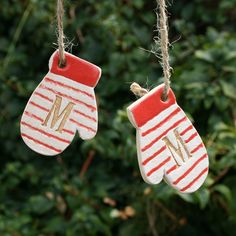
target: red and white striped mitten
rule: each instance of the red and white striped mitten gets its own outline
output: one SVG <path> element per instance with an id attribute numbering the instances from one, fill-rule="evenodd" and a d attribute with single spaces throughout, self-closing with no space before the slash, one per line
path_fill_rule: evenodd
<path id="1" fill-rule="evenodd" d="M 101 75 L 101 69 L 94 65 L 71 54 L 66 53 L 66 66 L 63 68 L 58 67 L 59 55 L 57 50 L 51 57 L 49 63 L 49 71 L 37 88 L 35 90 L 29 100 L 22 117 L 21 122 L 21 134 L 24 141 L 31 149 L 41 154 L 51 156 L 61 153 L 72 141 L 77 130 L 81 138 L 85 140 L 93 138 L 97 131 L 97 127 L 98 123 L 97 119 L 97 107 L 94 89 Z"/>
<path id="2" fill-rule="evenodd" d="M 176 189 L 181 192 L 188 193 L 196 191 L 203 183 L 207 176 L 209 163 L 207 153 L 204 145 L 199 135 L 186 115 L 176 102 L 175 96 L 172 90 L 169 91 L 168 99 L 165 103 L 161 99 L 164 86 L 160 85 L 127 108 L 128 116 L 132 124 L 137 130 L 137 148 L 139 165 L 143 179 L 148 183 L 153 184 L 158 184 L 164 178 L 166 182 Z"/>

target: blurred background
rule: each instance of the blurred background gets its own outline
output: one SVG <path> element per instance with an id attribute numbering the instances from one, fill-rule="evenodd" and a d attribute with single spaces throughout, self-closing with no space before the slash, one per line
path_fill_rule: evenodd
<path id="1" fill-rule="evenodd" d="M 210 173 L 203 187 L 195 193 L 190 195 L 180 194 L 163 182 L 156 186 L 148 186 L 140 176 L 136 153 L 135 132 L 126 115 L 126 107 L 137 99 L 129 90 L 130 85 L 134 80 L 150 90 L 162 82 L 162 70 L 156 57 L 147 51 L 153 48 L 153 39 L 156 26 L 155 1 L 135 0 L 66 0 L 65 33 L 67 37 L 67 51 L 95 63 L 103 69 L 102 77 L 96 89 L 96 94 L 99 106 L 99 130 L 95 139 L 84 142 L 77 136 L 67 150 L 57 157 L 43 157 L 30 150 L 22 141 L 19 131 L 19 122 L 25 106 L 31 94 L 47 72 L 49 58 L 56 48 L 56 19 L 55 14 L 56 0 L 1 0 L 0 7 L 0 195 L 0 236 L 7 236 L 131 236 L 165 236 L 174 235 L 209 236 L 236 235 L 236 34 L 235 30 L 236 14 L 236 0 L 187 0 L 169 1 L 170 40 L 172 44 L 170 51 L 173 70 L 172 85 L 179 104 L 188 114 L 206 144 L 210 159 Z"/>

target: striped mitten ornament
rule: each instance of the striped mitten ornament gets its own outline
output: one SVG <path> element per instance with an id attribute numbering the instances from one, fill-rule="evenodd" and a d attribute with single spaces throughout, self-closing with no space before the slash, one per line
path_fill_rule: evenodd
<path id="1" fill-rule="evenodd" d="M 97 119 L 97 107 L 94 89 L 100 78 L 101 74 L 101 69 L 96 66 L 69 53 L 65 53 L 66 63 L 65 67 L 61 68 L 58 66 L 59 58 L 59 54 L 57 50 L 51 57 L 49 63 L 49 71 L 37 88 L 35 90 L 29 100 L 22 117 L 21 122 L 21 135 L 25 143 L 33 150 L 41 154 L 51 156 L 56 155 L 65 150 L 72 141 L 77 130 L 80 137 L 85 140 L 91 139 L 96 135 L 98 122 Z"/>
<path id="2" fill-rule="evenodd" d="M 157 184 L 162 181 L 163 178 L 170 185 L 179 191 L 185 193 L 195 192 L 203 183 L 207 176 L 209 163 L 207 153 L 204 145 L 199 135 L 186 115 L 176 102 L 175 96 L 172 90 L 170 88 L 168 95 L 168 99 L 166 102 L 162 101 L 161 97 L 163 93 L 164 85 L 160 85 L 129 106 L 127 110 L 130 121 L 137 130 L 137 149 L 139 166 L 143 179 L 148 183 L 153 184 Z"/>

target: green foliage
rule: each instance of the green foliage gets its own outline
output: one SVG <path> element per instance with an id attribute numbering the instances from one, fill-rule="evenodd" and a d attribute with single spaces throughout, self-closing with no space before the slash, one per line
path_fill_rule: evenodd
<path id="1" fill-rule="evenodd" d="M 170 235 L 196 235 L 209 236 L 234 235 L 236 231 L 236 128 L 236 67 L 235 0 L 198 0 L 190 1 L 186 0 L 176 1 L 169 7 L 170 15 L 170 38 L 173 43 L 171 49 L 171 64 L 173 68 L 172 85 L 179 103 L 192 119 L 203 138 L 210 156 L 210 173 L 204 186 L 197 192 L 191 195 L 179 194 L 164 183 L 157 186 L 149 186 L 143 182 L 139 173 L 135 145 L 135 130 L 128 121 L 125 108 L 136 99 L 129 91 L 129 84 L 134 81 L 152 88 L 161 82 L 162 70 L 156 58 L 141 48 L 152 49 L 155 24 L 155 1 L 136 0 L 132 1 L 124 0 L 97 0 L 66 1 L 65 33 L 68 37 L 68 50 L 102 67 L 104 73 L 96 90 L 99 107 L 99 131 L 95 139 L 84 143 L 77 137 L 66 151 L 56 158 L 43 158 L 29 150 L 20 138 L 19 121 L 24 108 L 30 95 L 47 71 L 48 59 L 56 47 L 55 22 L 55 1 L 10 0 L 1 2 L 0 27 L 0 146 L 1 153 L 0 178 L 0 236 L 72 236 L 115 235 L 119 236 Z M 90 164 L 85 169 L 85 163 Z"/>

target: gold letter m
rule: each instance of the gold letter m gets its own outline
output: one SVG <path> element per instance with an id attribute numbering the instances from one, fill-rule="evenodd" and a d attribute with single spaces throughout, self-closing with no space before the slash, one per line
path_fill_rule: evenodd
<path id="1" fill-rule="evenodd" d="M 56 124 L 60 119 L 61 121 L 56 131 L 60 132 L 61 133 L 70 114 L 75 104 L 71 102 L 68 104 L 60 114 L 59 113 L 61 106 L 62 98 L 56 95 L 56 99 L 44 122 L 42 124 L 43 126 L 47 126 L 49 120 L 52 114 L 53 114 L 53 116 L 50 127 L 52 130 Z"/>
<path id="2" fill-rule="evenodd" d="M 181 165 L 190 158 L 191 158 L 191 155 L 186 146 L 186 145 L 180 136 L 176 128 L 173 132 L 174 132 L 174 138 L 172 138 L 171 142 L 170 139 L 167 137 L 165 137 L 162 139 L 165 143 L 176 163 L 179 167 Z"/>

